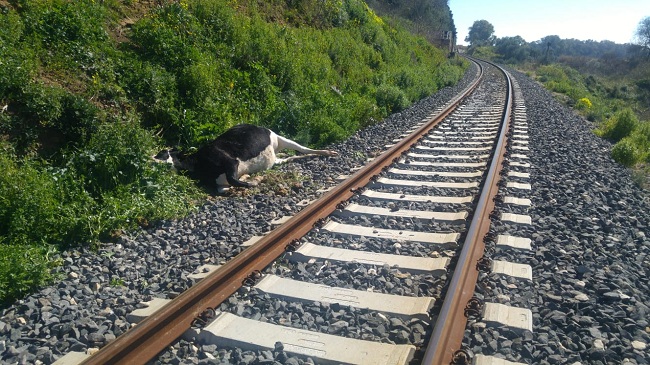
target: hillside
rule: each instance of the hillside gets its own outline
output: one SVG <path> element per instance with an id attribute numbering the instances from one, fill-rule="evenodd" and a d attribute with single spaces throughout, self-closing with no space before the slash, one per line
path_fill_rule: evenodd
<path id="1" fill-rule="evenodd" d="M 447 52 L 434 47 L 427 41 L 381 19 L 362 0 L 327 1 L 184 0 L 174 1 L 17 0 L 0 2 L 0 167 L 4 171 L 0 179 L 0 300 L 7 302 L 50 280 L 58 250 L 77 245 L 87 245 L 110 238 L 121 230 L 161 219 L 186 215 L 206 193 L 188 179 L 152 162 L 150 158 L 160 147 L 197 148 L 231 126 L 244 122 L 267 126 L 306 145 L 321 146 L 347 138 L 355 131 L 407 106 L 415 101 L 459 80 L 466 66 L 461 60 L 447 58 Z"/>
<path id="2" fill-rule="evenodd" d="M 442 47 L 446 47 L 448 43 L 446 32 L 450 32 L 455 35 L 456 29 L 451 11 L 448 4 L 448 0 L 409 0 L 405 1 L 383 0 L 367 0 L 369 6 L 383 16 L 389 16 L 400 21 L 408 29 L 412 32 L 426 37 L 429 41 Z"/>

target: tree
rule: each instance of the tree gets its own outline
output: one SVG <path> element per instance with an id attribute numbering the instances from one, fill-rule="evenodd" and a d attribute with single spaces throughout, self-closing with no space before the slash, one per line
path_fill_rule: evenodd
<path id="1" fill-rule="evenodd" d="M 646 16 L 648 17 L 643 18 L 638 25 L 635 35 L 636 35 L 636 39 L 639 45 L 643 47 L 650 57 L 650 16 Z"/>
<path id="2" fill-rule="evenodd" d="M 544 55 L 543 60 L 544 63 L 548 63 L 552 62 L 563 53 L 565 46 L 564 42 L 559 36 L 555 35 L 549 35 L 539 40 L 538 43 L 543 49 L 542 54 Z"/>
<path id="3" fill-rule="evenodd" d="M 472 26 L 469 29 L 468 35 L 465 39 L 465 41 L 470 43 L 470 47 L 493 46 L 496 38 L 494 35 L 494 28 L 492 24 L 485 20 L 479 20 L 474 22 Z"/>
<path id="4" fill-rule="evenodd" d="M 495 41 L 495 45 L 496 51 L 501 57 L 503 62 L 508 62 L 512 63 L 525 61 L 529 56 L 530 52 L 530 48 L 527 44 L 525 40 L 520 36 L 515 36 L 513 37 L 509 37 L 499 38 Z"/>

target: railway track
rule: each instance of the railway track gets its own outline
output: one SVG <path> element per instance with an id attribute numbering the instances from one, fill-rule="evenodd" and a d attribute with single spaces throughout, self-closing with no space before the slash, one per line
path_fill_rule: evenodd
<path id="1" fill-rule="evenodd" d="M 508 221 L 515 225 L 529 224 L 525 214 L 494 212 L 494 205 L 512 204 L 518 213 L 526 210 L 527 175 L 525 109 L 506 71 L 481 62 L 480 75 L 464 94 L 437 111 L 371 162 L 225 264 L 210 273 L 172 301 L 155 301 L 160 308 L 147 315 L 138 325 L 85 360 L 83 364 L 147 363 L 182 335 L 200 344 L 286 354 L 312 358 L 316 363 L 424 363 L 428 364 L 469 363 L 472 353 L 461 350 L 467 322 L 483 321 L 489 325 L 509 326 L 518 331 L 532 331 L 530 311 L 494 303 L 482 304 L 473 297 L 480 267 L 514 277 L 529 278 L 523 265 L 482 259 L 486 245 L 525 249 L 530 240 L 510 234 L 489 234 L 491 221 Z M 479 361 L 494 361 L 481 356 Z"/>

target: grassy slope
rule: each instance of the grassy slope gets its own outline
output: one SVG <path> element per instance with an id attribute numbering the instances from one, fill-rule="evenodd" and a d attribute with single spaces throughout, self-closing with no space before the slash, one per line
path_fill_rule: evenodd
<path id="1" fill-rule="evenodd" d="M 149 156 L 163 145 L 195 148 L 231 126 L 243 122 L 265 125 L 308 145 L 324 145 L 351 135 L 354 131 L 458 80 L 466 64 L 445 58 L 445 53 L 403 30 L 390 27 L 360 0 L 330 1 L 181 0 L 169 1 L 18 0 L 0 3 L 0 104 L 7 107 L 0 113 L 0 267 L 0 301 L 8 302 L 53 279 L 50 273 L 56 263 L 56 250 L 109 238 L 118 230 L 189 213 L 204 194 L 190 181 L 150 162 Z"/>

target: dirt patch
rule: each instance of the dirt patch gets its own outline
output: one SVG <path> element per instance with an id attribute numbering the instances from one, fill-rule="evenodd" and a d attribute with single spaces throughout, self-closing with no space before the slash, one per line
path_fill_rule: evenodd
<path id="1" fill-rule="evenodd" d="M 173 2 L 172 0 L 141 0 L 139 1 L 134 1 L 133 4 L 120 6 L 119 9 L 115 9 L 117 12 L 116 20 L 107 25 L 107 30 L 110 37 L 118 43 L 127 43 L 130 41 L 128 37 L 131 28 L 136 22 L 156 8 L 164 6 Z"/>

